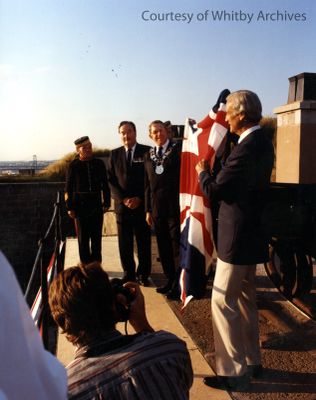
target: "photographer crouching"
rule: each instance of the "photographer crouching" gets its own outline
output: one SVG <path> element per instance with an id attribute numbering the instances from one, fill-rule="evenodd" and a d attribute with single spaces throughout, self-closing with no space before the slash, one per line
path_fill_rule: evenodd
<path id="1" fill-rule="evenodd" d="M 54 320 L 66 335 L 67 339 L 77 347 L 74 360 L 67 366 L 68 380 L 68 399 L 84 399 L 102 398 L 113 399 L 188 399 L 193 377 L 190 357 L 185 343 L 173 334 L 165 331 L 154 332 L 148 321 L 145 311 L 144 297 L 137 283 L 127 282 L 123 286 L 116 280 L 112 285 L 107 274 L 97 262 L 83 267 L 72 267 L 59 273 L 50 286 L 49 295 L 49 303 Z M 127 321 L 132 325 L 137 333 L 133 335 L 123 335 L 115 328 L 117 321 Z"/>

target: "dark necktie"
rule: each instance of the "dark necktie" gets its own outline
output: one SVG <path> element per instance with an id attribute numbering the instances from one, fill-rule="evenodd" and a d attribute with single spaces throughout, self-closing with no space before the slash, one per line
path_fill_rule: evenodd
<path id="1" fill-rule="evenodd" d="M 158 149 L 158 158 L 162 158 L 162 151 L 164 149 L 160 146 Z"/>
<path id="2" fill-rule="evenodd" d="M 132 158 L 132 149 L 128 149 L 127 156 L 127 166 L 129 167 L 131 166 Z"/>

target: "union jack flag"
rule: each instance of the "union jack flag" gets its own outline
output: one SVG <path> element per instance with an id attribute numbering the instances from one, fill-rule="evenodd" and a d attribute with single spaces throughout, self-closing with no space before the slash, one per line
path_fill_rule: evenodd
<path id="1" fill-rule="evenodd" d="M 228 129 L 228 125 L 225 121 L 226 111 L 226 98 L 229 93 L 227 89 L 221 93 L 218 103 L 202 121 L 197 124 L 192 123 L 188 118 L 185 125 L 181 159 L 180 184 L 180 219 L 181 227 L 180 250 L 180 261 L 181 273 L 180 277 L 181 299 L 184 308 L 193 297 L 197 298 L 201 298 L 204 294 L 206 283 L 206 271 L 210 268 L 214 247 L 212 237 L 212 221 L 209 201 L 203 195 L 199 186 L 197 173 L 195 169 L 196 164 L 202 159 L 209 161 L 211 168 L 214 162 L 215 155 L 223 141 Z"/>

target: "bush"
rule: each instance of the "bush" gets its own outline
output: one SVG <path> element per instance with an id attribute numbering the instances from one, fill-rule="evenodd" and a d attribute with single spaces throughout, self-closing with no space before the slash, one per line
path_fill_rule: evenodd
<path id="1" fill-rule="evenodd" d="M 49 165 L 45 170 L 41 171 L 39 175 L 46 178 L 46 180 L 51 181 L 65 181 L 66 177 L 66 173 L 69 165 L 72 160 L 76 158 L 77 154 L 76 152 L 72 152 L 67 154 L 61 159 Z M 110 150 L 106 149 L 102 149 L 95 148 L 93 151 L 95 156 L 99 158 L 104 158 L 109 156 Z"/>
<path id="2" fill-rule="evenodd" d="M 69 164 L 76 156 L 76 152 L 72 152 L 67 154 L 62 158 L 50 164 L 44 169 L 40 171 L 34 175 L 7 175 L 0 176 L 0 182 L 5 183 L 14 183 L 37 182 L 64 182 L 66 178 L 66 174 Z M 97 148 L 93 149 L 95 157 L 101 158 L 105 158 L 109 156 L 111 150 L 105 149 L 100 149 Z"/>
<path id="3" fill-rule="evenodd" d="M 274 146 L 276 145 L 276 135 L 277 119 L 274 117 L 265 116 L 261 119 L 260 124 L 260 125 L 262 128 L 267 134 L 273 142 Z"/>
<path id="4" fill-rule="evenodd" d="M 264 116 L 260 122 L 260 125 L 262 128 L 270 138 L 271 139 L 275 149 L 275 155 L 276 153 L 276 137 L 277 119 L 274 117 L 272 117 Z M 276 158 L 274 161 L 274 166 L 272 172 L 271 178 L 271 182 L 275 182 L 276 176 L 276 167 L 275 162 L 276 164 Z"/>

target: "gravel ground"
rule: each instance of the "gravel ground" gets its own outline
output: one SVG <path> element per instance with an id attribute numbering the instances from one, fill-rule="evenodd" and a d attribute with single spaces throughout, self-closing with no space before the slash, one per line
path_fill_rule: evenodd
<path id="1" fill-rule="evenodd" d="M 260 335 L 262 350 L 262 360 L 264 368 L 263 376 L 259 379 L 252 382 L 249 392 L 232 392 L 231 397 L 235 400 L 278 400 L 283 399 L 294 400 L 316 400 L 316 322 L 309 320 L 287 303 L 275 289 L 266 275 L 261 271 L 257 279 L 257 298 L 259 313 Z M 212 332 L 210 302 L 212 283 L 211 278 L 208 283 L 206 294 L 203 299 L 191 301 L 183 313 L 181 310 L 181 305 L 179 301 L 168 301 L 171 307 L 190 335 L 211 367 L 215 370 L 214 357 L 214 348 Z"/>
<path id="2" fill-rule="evenodd" d="M 266 274 L 263 265 L 257 267 L 256 285 L 257 289 L 257 302 L 259 313 L 259 324 L 264 372 L 261 378 L 252 382 L 248 392 L 234 392 L 230 393 L 233 400 L 316 400 L 316 322 L 309 319 L 289 304 L 273 285 Z M 204 357 L 215 372 L 214 348 L 212 328 L 212 319 L 210 303 L 212 287 L 212 278 L 210 278 L 207 285 L 207 289 L 204 298 L 191 301 L 183 312 L 180 301 L 168 301 L 170 306 L 200 350 Z M 152 251 L 153 259 L 152 279 L 157 286 L 165 282 L 158 257 L 156 244 L 153 239 Z M 312 293 L 313 298 L 312 303 L 316 305 L 316 289 Z M 316 281 L 312 287 L 316 288 Z"/>

